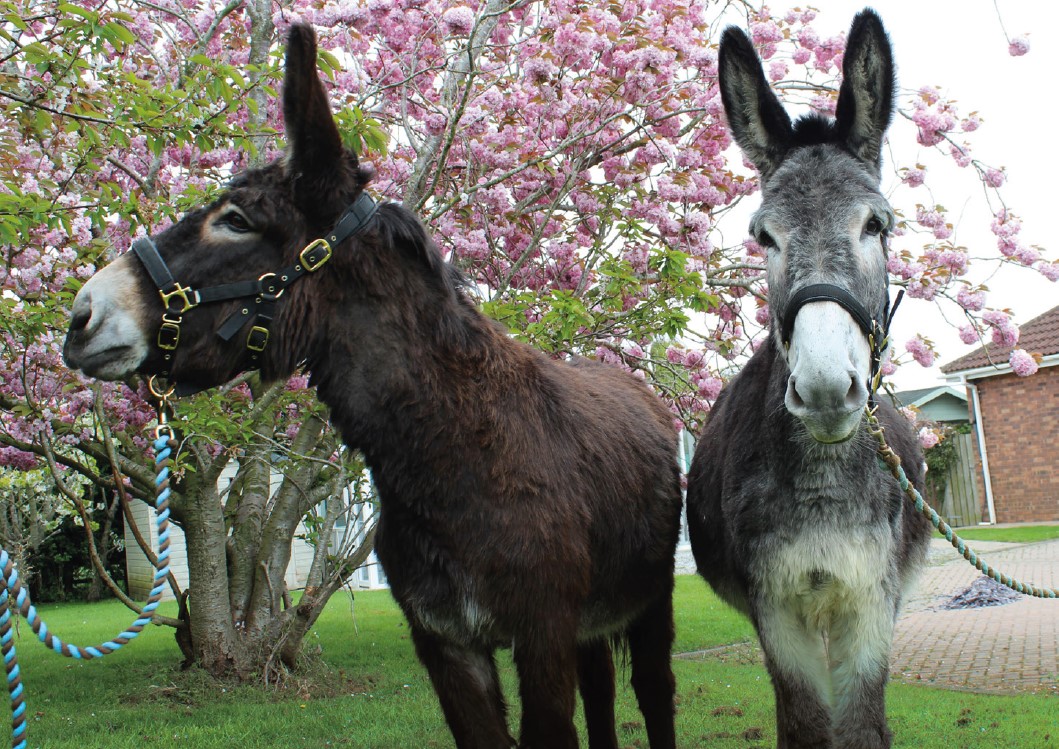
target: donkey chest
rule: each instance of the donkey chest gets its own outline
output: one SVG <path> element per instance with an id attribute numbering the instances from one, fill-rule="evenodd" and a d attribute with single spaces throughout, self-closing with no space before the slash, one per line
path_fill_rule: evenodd
<path id="1" fill-rule="evenodd" d="M 820 628 L 826 628 L 829 622 L 867 607 L 877 607 L 888 595 L 894 581 L 893 560 L 893 540 L 884 526 L 875 532 L 870 529 L 808 529 L 789 537 L 773 537 L 762 542 L 750 571 L 757 584 L 759 600 L 763 599 L 769 605 L 788 609 L 800 619 Z"/>

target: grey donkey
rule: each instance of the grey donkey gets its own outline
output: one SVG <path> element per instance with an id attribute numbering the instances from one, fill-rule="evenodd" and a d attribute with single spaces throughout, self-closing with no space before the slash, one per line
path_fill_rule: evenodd
<path id="1" fill-rule="evenodd" d="M 736 142 L 761 173 L 762 202 L 750 230 L 768 252 L 770 336 L 720 395 L 700 440 L 689 475 L 687 503 L 692 545 L 700 573 L 721 597 L 750 618 L 758 634 L 775 691 L 778 747 L 874 749 L 892 745 L 883 700 L 894 626 L 903 595 L 925 555 L 930 525 L 906 502 L 896 481 L 880 465 L 863 417 L 885 349 L 890 307 L 886 266 L 886 239 L 895 218 L 879 188 L 882 140 L 893 114 L 894 74 L 890 44 L 878 15 L 867 9 L 855 17 L 849 35 L 835 120 L 813 115 L 792 122 L 768 84 L 750 40 L 734 27 L 725 31 L 720 48 L 720 81 L 724 107 Z M 922 456 L 910 423 L 886 403 L 878 403 L 878 416 L 911 481 L 922 484 Z"/>

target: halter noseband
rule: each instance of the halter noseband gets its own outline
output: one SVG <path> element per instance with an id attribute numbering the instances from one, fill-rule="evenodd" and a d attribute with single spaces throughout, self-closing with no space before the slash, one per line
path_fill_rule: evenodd
<path id="1" fill-rule="evenodd" d="M 882 356 L 889 342 L 889 332 L 890 324 L 903 297 L 904 289 L 900 290 L 891 306 L 888 294 L 885 308 L 881 319 L 870 314 L 861 302 L 844 288 L 831 284 L 810 284 L 797 290 L 790 299 L 781 322 L 781 340 L 785 349 L 789 348 L 797 314 L 804 305 L 814 302 L 823 301 L 835 302 L 844 308 L 853 318 L 867 339 L 871 350 L 871 368 L 868 381 L 869 400 L 872 400 L 881 378 Z"/>
<path id="2" fill-rule="evenodd" d="M 277 302 L 284 290 L 304 275 L 316 272 L 331 258 L 334 248 L 350 237 L 362 231 L 370 224 L 378 208 L 374 200 L 365 193 L 361 194 L 339 219 L 331 233 L 310 243 L 299 253 L 298 262 L 274 272 L 266 273 L 255 280 L 218 285 L 197 290 L 176 281 L 150 236 L 133 241 L 132 248 L 157 288 L 164 307 L 156 343 L 166 363 L 162 376 L 168 378 L 173 361 L 173 354 L 180 341 L 180 326 L 187 311 L 202 304 L 238 299 L 251 299 L 227 318 L 217 330 L 217 336 L 228 342 L 249 322 L 253 322 L 244 344 L 254 364 L 268 344 L 271 325 Z M 198 388 L 177 385 L 178 394 L 184 395 L 197 392 Z"/>

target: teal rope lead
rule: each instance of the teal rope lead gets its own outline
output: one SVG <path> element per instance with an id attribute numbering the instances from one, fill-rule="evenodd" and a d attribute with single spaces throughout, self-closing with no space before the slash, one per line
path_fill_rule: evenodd
<path id="1" fill-rule="evenodd" d="M 0 549 L 0 647 L 6 672 L 12 712 L 12 749 L 26 749 L 26 705 L 12 629 L 12 598 L 17 612 L 23 617 L 41 642 L 57 654 L 80 660 L 101 658 L 119 649 L 135 638 L 150 623 L 161 600 L 169 570 L 169 483 L 171 459 L 176 443 L 171 433 L 160 434 L 153 443 L 157 473 L 155 481 L 158 540 L 158 549 L 154 585 L 139 617 L 125 630 L 112 639 L 95 646 L 81 647 L 64 642 L 50 632 L 29 599 L 28 592 L 22 586 L 12 560 L 6 550 Z"/>
<path id="2" fill-rule="evenodd" d="M 985 575 L 997 582 L 1022 594 L 1035 597 L 1053 599 L 1059 597 L 1059 593 L 1054 589 L 1024 583 L 993 568 L 971 549 L 924 499 L 907 477 L 901 465 L 901 460 L 886 443 L 882 427 L 872 409 L 866 409 L 870 432 L 880 444 L 878 452 L 880 460 L 890 471 L 913 504 L 916 510 L 928 518 L 933 525 L 957 550 L 966 560 Z"/>

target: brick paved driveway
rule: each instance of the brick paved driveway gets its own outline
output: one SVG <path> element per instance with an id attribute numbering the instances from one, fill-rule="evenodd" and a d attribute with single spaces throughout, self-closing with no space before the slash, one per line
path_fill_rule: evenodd
<path id="1" fill-rule="evenodd" d="M 938 606 L 971 584 L 981 574 L 960 557 L 944 539 L 933 539 L 930 560 L 897 623 L 891 662 L 893 678 L 975 691 L 1004 692 L 1028 690 L 1059 693 L 1059 601 L 1020 596 L 1016 601 L 1001 606 L 947 611 Z M 1053 588 L 1059 587 L 1059 539 L 1031 544 L 1007 544 L 991 542 L 970 542 L 971 547 L 994 567 L 1025 582 Z"/>

